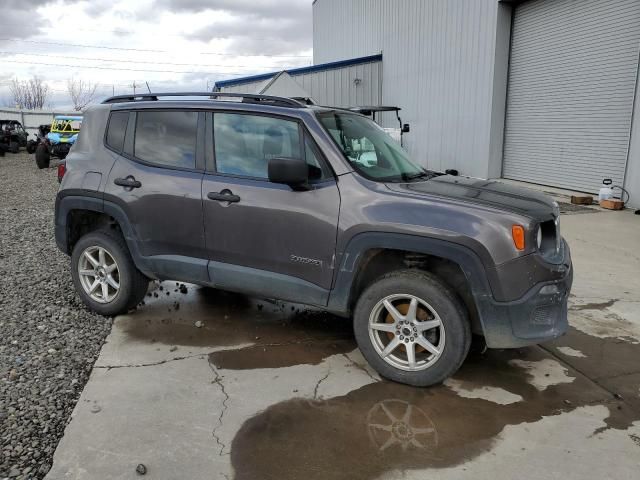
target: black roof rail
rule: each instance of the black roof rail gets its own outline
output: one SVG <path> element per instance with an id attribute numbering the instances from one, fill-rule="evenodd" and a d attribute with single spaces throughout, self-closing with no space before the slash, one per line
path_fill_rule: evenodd
<path id="1" fill-rule="evenodd" d="M 219 98 L 238 98 L 241 103 L 261 104 L 297 108 L 304 108 L 305 106 L 300 102 L 290 98 L 256 94 L 234 93 L 208 92 L 172 92 L 166 93 L 145 93 L 129 95 L 121 95 L 109 97 L 102 102 L 103 104 L 122 103 L 144 101 L 158 101 L 160 97 L 206 97 L 211 100 L 216 100 Z"/>

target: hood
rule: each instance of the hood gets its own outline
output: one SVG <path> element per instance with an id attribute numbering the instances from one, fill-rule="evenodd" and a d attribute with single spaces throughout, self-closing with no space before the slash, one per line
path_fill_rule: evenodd
<path id="1" fill-rule="evenodd" d="M 389 189 L 397 192 L 418 195 L 438 196 L 484 206 L 515 213 L 541 220 L 549 219 L 558 215 L 558 209 L 557 204 L 551 197 L 530 189 L 508 185 L 499 181 L 447 175 L 441 175 L 426 181 L 418 181 L 407 183 L 390 183 L 386 184 Z"/>

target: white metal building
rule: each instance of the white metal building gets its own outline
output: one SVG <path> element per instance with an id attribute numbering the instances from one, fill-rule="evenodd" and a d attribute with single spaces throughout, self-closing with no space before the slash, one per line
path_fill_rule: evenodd
<path id="1" fill-rule="evenodd" d="M 280 95 L 291 97 L 311 97 L 317 104 L 344 107 L 359 105 L 379 105 L 382 100 L 382 57 L 379 53 L 362 57 L 298 68 L 258 75 L 216 82 L 213 90 L 224 92 Z"/>
<path id="2" fill-rule="evenodd" d="M 640 0 L 315 0 L 313 4 L 314 44 L 314 63 L 326 72 L 342 62 L 382 55 L 376 66 L 380 75 L 337 75 L 324 84 L 316 82 L 311 95 L 324 105 L 351 106 L 373 103 L 401 106 L 403 121 L 411 124 L 411 133 L 405 136 L 405 144 L 414 159 L 432 169 L 454 168 L 466 175 L 494 178 L 501 177 L 586 192 L 596 192 L 606 177 L 631 192 L 631 205 L 640 206 L 640 97 L 637 93 L 640 46 Z M 357 92 L 372 92 L 378 89 L 379 97 Z"/>

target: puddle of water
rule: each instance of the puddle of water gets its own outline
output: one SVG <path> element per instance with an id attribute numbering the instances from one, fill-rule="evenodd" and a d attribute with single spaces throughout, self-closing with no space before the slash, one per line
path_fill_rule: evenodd
<path id="1" fill-rule="evenodd" d="M 349 352 L 356 348 L 351 325 L 348 320 L 296 304 L 258 299 L 218 290 L 189 286 L 186 294 L 182 294 L 176 282 L 162 282 L 163 290 L 156 290 L 157 296 L 148 297 L 142 308 L 118 320 L 123 331 L 134 341 L 157 343 L 180 346 L 214 347 L 253 344 L 249 347 L 237 350 L 226 350 L 211 354 L 210 361 L 219 368 L 238 369 L 275 368 L 306 363 L 317 364 L 330 355 Z"/>
<path id="2" fill-rule="evenodd" d="M 346 395 L 318 402 L 301 399 L 292 399 L 272 406 L 245 422 L 234 438 L 231 450 L 231 458 L 237 479 L 272 478 L 285 479 L 370 479 L 394 470 L 450 467 L 465 462 L 490 449 L 500 432 L 508 425 L 533 422 L 587 405 L 600 404 L 607 406 L 611 415 L 605 420 L 607 428 L 627 429 L 634 421 L 640 420 L 640 412 L 571 369 L 567 375 L 558 377 L 558 371 L 565 368 L 539 347 L 516 350 L 491 351 L 483 355 L 471 355 L 454 378 L 456 389 L 445 386 L 421 389 L 384 381 L 367 385 Z M 492 398 L 482 398 L 487 391 L 507 393 L 519 401 L 501 403 Z M 619 351 L 629 365 L 634 364 L 640 353 L 640 346 L 630 344 L 635 356 L 630 357 L 626 348 Z M 483 388 L 485 393 L 462 396 L 455 391 L 462 385 L 469 392 Z M 543 391 L 533 383 L 532 368 L 538 380 L 547 378 Z M 578 348 L 588 357 L 591 349 L 583 342 Z M 572 357 L 571 362 L 585 359 Z M 572 335 L 585 335 L 573 330 Z"/>

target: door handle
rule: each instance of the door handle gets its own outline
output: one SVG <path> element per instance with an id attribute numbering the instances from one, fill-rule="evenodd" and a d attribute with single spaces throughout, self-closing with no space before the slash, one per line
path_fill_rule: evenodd
<path id="1" fill-rule="evenodd" d="M 130 188 L 139 188 L 142 186 L 141 182 L 136 180 L 133 176 L 128 176 L 125 178 L 117 178 L 114 180 L 114 184 L 120 186 Z"/>
<path id="2" fill-rule="evenodd" d="M 208 198 L 212 200 L 228 202 L 233 203 L 240 201 L 240 196 L 233 194 L 229 189 L 225 189 L 220 192 L 209 192 L 207 195 Z"/>

